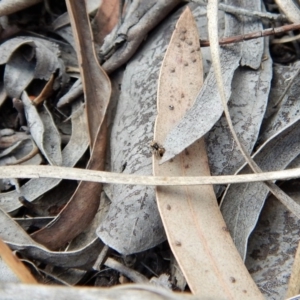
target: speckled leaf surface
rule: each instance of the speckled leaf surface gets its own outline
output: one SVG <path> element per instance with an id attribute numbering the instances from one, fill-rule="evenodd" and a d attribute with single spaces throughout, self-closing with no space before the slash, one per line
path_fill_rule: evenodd
<path id="1" fill-rule="evenodd" d="M 152 155 L 150 144 L 153 139 L 153 131 L 156 114 L 156 103 L 157 83 L 160 67 L 169 41 L 177 20 L 182 10 L 179 10 L 169 18 L 150 35 L 145 43 L 127 65 L 123 78 L 121 94 L 118 103 L 111 134 L 110 148 L 111 156 L 111 171 L 129 174 L 152 175 Z M 100 226 L 97 233 L 100 238 L 111 247 L 125 254 L 142 251 L 152 247 L 165 240 L 165 235 L 160 217 L 157 208 L 155 197 L 155 189 L 151 187 L 122 185 L 105 185 L 105 191 L 111 201 L 111 207 L 105 220 Z M 198 8 L 193 11 L 200 28 L 204 27 L 206 19 L 202 9 Z"/>
<path id="2" fill-rule="evenodd" d="M 266 185 L 261 182 L 256 183 L 247 183 L 230 185 L 223 198 L 221 209 L 224 218 L 235 244 L 243 259 L 245 258 L 249 236 L 255 227 L 259 217 L 262 208 L 269 191 Z M 282 170 L 300 153 L 300 130 L 299 125 L 300 121 L 298 120 L 262 145 L 258 150 L 254 156 L 255 161 L 263 171 Z M 251 173 L 250 167 L 243 167 L 241 173 Z"/>
<path id="3" fill-rule="evenodd" d="M 250 273 L 266 299 L 270 300 L 285 299 L 291 270 L 299 240 L 300 228 L 300 221 L 289 212 L 278 200 L 272 196 L 268 198 L 260 216 L 258 224 L 249 239 L 248 251 L 245 263 Z M 299 192 L 288 193 L 299 205 L 300 202 Z M 289 191 L 293 191 L 293 185 L 288 186 Z"/>
<path id="4" fill-rule="evenodd" d="M 272 76 L 272 61 L 270 57 L 268 44 L 266 44 L 265 50 L 265 54 L 268 58 L 261 63 L 261 67 L 257 70 L 251 69 L 247 67 L 239 67 L 235 72 L 231 86 L 232 91 L 228 105 L 233 124 L 235 129 L 246 149 L 251 153 L 257 139 L 261 125 L 267 106 Z M 237 147 L 233 139 L 224 116 L 223 115 L 207 135 L 206 140 L 211 171 L 212 175 L 229 174 L 233 174 L 245 161 Z"/>
<path id="5" fill-rule="evenodd" d="M 214 71 L 211 69 L 197 98 L 194 104 L 191 108 L 181 120 L 169 133 L 163 143 L 166 152 L 161 162 L 162 163 L 172 158 L 194 142 L 206 134 L 214 125 L 222 115 L 223 109 L 220 98 L 215 79 Z M 225 93 L 228 101 L 231 94 L 231 84 L 233 77 L 235 71 L 239 65 L 242 58 L 242 64 L 257 68 L 260 64 L 263 51 L 263 42 L 251 41 L 249 45 L 247 41 L 243 47 L 239 44 L 222 47 L 220 55 L 222 74 L 224 79 Z M 225 36 L 237 35 L 253 29 L 260 30 L 261 26 L 260 22 L 245 20 L 241 22 L 231 15 L 227 15 L 225 19 Z M 227 1 L 227 4 L 245 8 L 253 9 L 253 4 L 259 9 L 261 5 L 261 1 L 257 0 L 250 3 L 249 1 Z"/>
<path id="6" fill-rule="evenodd" d="M 263 131 L 260 137 L 260 143 L 265 141 L 277 132 L 288 126 L 294 121 L 300 118 L 300 103 L 299 98 L 300 78 L 299 73 L 300 63 L 297 62 L 289 66 L 274 65 L 274 76 L 272 82 L 272 87 L 269 98 L 269 102 Z"/>

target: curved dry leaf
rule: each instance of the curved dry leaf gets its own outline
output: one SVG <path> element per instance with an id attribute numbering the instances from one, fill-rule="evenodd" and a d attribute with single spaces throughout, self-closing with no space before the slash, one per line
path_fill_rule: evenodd
<path id="1" fill-rule="evenodd" d="M 5 67 L 4 78 L 3 77 L 5 91 L 9 97 L 16 98 L 20 98 L 21 94 L 34 78 L 34 74 L 35 64 L 33 60 L 27 60 L 22 54 L 23 50 L 21 46 L 20 48 L 11 55 L 10 59 L 7 63 Z"/>
<path id="2" fill-rule="evenodd" d="M 262 182 L 256 183 L 233 184 L 227 190 L 223 198 L 221 209 L 225 221 L 238 250 L 243 258 L 245 258 L 247 247 L 248 239 L 256 224 L 265 200 L 269 190 L 267 186 Z M 254 160 L 264 171 L 279 170 L 283 169 L 296 157 L 300 154 L 299 144 L 300 142 L 300 132 L 299 121 L 296 121 L 284 130 L 278 133 L 262 145 L 253 156 Z M 239 173 L 250 173 L 249 167 L 243 167 Z M 299 214 L 299 211 L 294 213 Z"/>
<path id="3" fill-rule="evenodd" d="M 85 97 L 86 105 L 86 111 L 88 118 L 88 126 L 90 137 L 90 147 L 92 148 L 95 140 L 104 120 L 111 94 L 111 85 L 110 80 L 105 72 L 99 64 L 98 59 L 95 52 L 91 28 L 85 6 L 85 2 L 71 2 L 67 1 L 67 5 L 71 20 L 72 27 L 76 44 L 77 54 Z"/>
<path id="4" fill-rule="evenodd" d="M 83 111 L 79 109 L 81 106 L 81 102 L 80 101 L 73 103 L 73 113 L 71 117 L 72 123 L 72 134 L 69 142 L 64 148 L 62 152 L 62 166 L 69 167 L 73 167 L 87 150 L 89 144 L 89 140 L 86 128 L 87 128 L 87 124 L 85 115 Z M 20 191 L 27 201 L 33 201 L 60 183 L 62 179 L 42 178 L 37 178 L 29 181 L 20 187 Z M 17 191 L 12 191 L 5 193 L 0 193 L 0 198 L 1 208 L 8 212 L 13 211 L 20 207 L 22 205 L 18 200 L 19 195 Z"/>
<path id="5" fill-rule="evenodd" d="M 204 186 L 200 187 L 157 187 L 157 202 L 171 248 L 182 270 L 193 293 L 203 297 L 239 299 L 246 297 L 260 299 L 260 293 L 248 273 L 236 250 L 230 237 L 224 228 L 226 227 L 219 210 L 212 186 Z M 159 144 L 178 120 L 192 104 L 202 84 L 203 75 L 201 57 L 196 50 L 199 46 L 199 39 L 196 26 L 190 11 L 186 8 L 177 23 L 164 59 L 160 74 L 158 92 L 158 115 L 155 127 L 154 140 Z M 153 159 L 154 174 L 164 176 L 172 175 L 183 176 L 190 176 L 209 173 L 204 138 L 189 147 L 171 161 L 159 166 L 160 155 L 155 155 Z M 182 100 L 181 94 L 185 94 Z"/>
<path id="6" fill-rule="evenodd" d="M 107 137 L 107 128 L 106 113 L 111 94 L 111 84 L 109 79 L 99 64 L 95 52 L 92 37 L 91 27 L 89 22 L 89 18 L 86 11 L 85 2 L 79 2 L 67 1 L 67 7 L 70 15 L 71 23 L 76 42 L 78 59 L 83 82 L 86 104 L 86 110 L 88 118 L 88 126 L 90 137 L 91 156 L 86 169 L 97 170 L 103 170 L 105 163 L 105 153 Z M 46 227 L 36 232 L 31 235 L 34 239 L 51 249 L 57 249 L 63 246 L 74 238 L 79 234 L 89 225 L 96 214 L 99 206 L 100 196 L 102 185 L 95 182 L 82 181 L 65 207 L 53 221 Z"/>
<path id="7" fill-rule="evenodd" d="M 9 148 L 5 150 L 10 150 L 9 152 L 9 156 L 15 158 L 15 160 L 12 164 L 22 164 L 33 165 L 37 165 L 41 164 L 42 160 L 42 159 L 41 155 L 37 152 L 39 152 L 37 147 L 32 139 L 28 135 L 28 139 L 22 140 L 14 144 Z M 4 159 L 0 159 L 0 165 L 5 165 L 4 161 L 6 160 Z"/>
<path id="8" fill-rule="evenodd" d="M 300 229 L 299 219 L 294 216 L 272 195 L 267 200 L 264 206 L 257 225 L 249 239 L 248 251 L 245 263 L 252 277 L 262 292 L 266 299 L 286 299 L 286 293 L 296 250 L 298 245 Z M 289 195 L 300 205 L 299 192 L 289 192 Z M 288 190 L 293 190 L 292 186 L 288 186 Z"/>
<path id="9" fill-rule="evenodd" d="M 273 135 L 287 127 L 291 123 L 298 119 L 300 116 L 299 91 L 300 85 L 300 80 L 299 73 L 300 63 L 297 62 L 290 66 L 273 65 L 274 74 L 272 82 L 272 88 L 270 92 L 266 118 L 263 125 L 263 130 L 258 140 L 263 143 Z"/>
<path id="10" fill-rule="evenodd" d="M 47 81 L 51 78 L 52 74 L 58 70 L 60 71 L 60 76 L 64 76 L 64 67 L 62 62 L 58 57 L 60 53 L 58 45 L 52 42 L 38 38 L 32 37 L 16 37 L 18 38 L 11 39 L 7 41 L 0 46 L 0 64 L 6 64 L 4 75 L 4 84 L 8 95 L 13 98 L 19 98 L 21 94 L 24 90 L 34 78 L 42 79 Z"/>
<path id="11" fill-rule="evenodd" d="M 30 238 L 30 236 L 15 222 L 5 213 L 0 208 L 0 237 L 8 244 L 11 249 L 20 251 L 26 257 L 42 261 L 43 263 L 55 265 L 66 268 L 73 267 L 77 267 L 83 269 L 90 268 L 97 257 L 103 245 L 98 238 L 93 240 L 80 249 L 75 251 L 63 252 L 54 252 L 50 251 Z"/>
<path id="12" fill-rule="evenodd" d="M 24 109 L 28 126 L 32 137 L 36 144 L 47 160 L 51 165 L 62 165 L 61 142 L 60 135 L 55 125 L 51 115 L 49 111 L 46 106 L 38 112 L 36 107 L 29 98 L 25 91 L 22 94 L 22 101 L 24 105 Z"/>
<path id="13" fill-rule="evenodd" d="M 145 35 L 167 16 L 177 6 L 183 1 L 181 0 L 154 0 L 142 1 L 136 0 L 128 4 L 123 22 L 120 26 L 117 25 L 113 31 L 106 37 L 100 52 L 100 56 L 105 59 L 109 58 L 104 62 L 103 67 L 108 73 L 110 73 L 128 61 L 136 51 L 140 44 L 144 41 Z"/>

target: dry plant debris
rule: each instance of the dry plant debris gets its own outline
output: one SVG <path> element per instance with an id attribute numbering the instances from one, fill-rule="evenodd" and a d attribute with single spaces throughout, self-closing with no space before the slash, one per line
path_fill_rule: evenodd
<path id="1" fill-rule="evenodd" d="M 300 7 L 291 0 L 227 0 L 223 2 L 194 0 L 72 1 L 33 1 L 17 0 L 0 2 L 0 299 L 29 299 L 42 297 L 64 299 L 74 294 L 79 299 L 125 298 L 178 299 L 295 299 L 300 292 L 299 267 L 300 199 L 299 194 L 300 158 L 299 58 Z M 174 291 L 184 291 L 189 293 L 178 294 Z"/>

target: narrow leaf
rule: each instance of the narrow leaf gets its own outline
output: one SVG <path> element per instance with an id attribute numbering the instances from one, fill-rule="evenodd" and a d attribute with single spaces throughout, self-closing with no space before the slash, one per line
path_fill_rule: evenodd
<path id="1" fill-rule="evenodd" d="M 105 120 L 105 116 L 111 93 L 111 86 L 110 81 L 106 74 L 100 66 L 96 57 L 93 45 L 90 25 L 84 2 L 78 1 L 67 1 L 67 5 L 70 16 L 71 23 L 77 47 L 77 53 L 83 81 L 88 119 L 90 138 L 90 143 L 92 150 L 91 156 L 87 168 L 94 170 L 103 170 L 105 157 L 107 125 Z M 99 206 L 100 196 L 102 185 L 98 183 L 82 181 L 68 203 L 58 216 L 46 227 L 34 233 L 32 237 L 37 241 L 51 249 L 57 249 L 66 244 L 83 231 L 91 222 L 97 212 Z"/>
<path id="2" fill-rule="evenodd" d="M 171 248 L 182 270 L 193 293 L 201 297 L 236 299 L 261 299 L 261 295 L 255 284 L 248 273 L 227 231 L 226 226 L 219 210 L 212 186 L 208 185 L 200 187 L 157 187 L 157 202 Z M 204 139 L 199 140 L 169 162 L 159 166 L 160 154 L 163 155 L 163 150 L 159 145 L 176 122 L 192 104 L 202 83 L 203 75 L 201 57 L 198 50 L 199 44 L 199 39 L 196 26 L 191 11 L 187 8 L 180 17 L 164 59 L 159 79 L 158 98 L 158 115 L 154 135 L 154 140 L 160 152 L 153 159 L 154 174 L 164 176 L 172 175 L 183 176 L 209 175 L 209 171 Z"/>
<path id="3" fill-rule="evenodd" d="M 60 139 L 60 135 L 53 121 L 52 117 L 47 109 L 41 111 L 40 114 L 35 106 L 29 98 L 26 92 L 22 92 L 22 101 L 24 105 L 25 114 L 30 132 L 36 144 L 47 160 L 51 165 L 62 165 L 62 159 L 60 146 L 61 142 Z"/>

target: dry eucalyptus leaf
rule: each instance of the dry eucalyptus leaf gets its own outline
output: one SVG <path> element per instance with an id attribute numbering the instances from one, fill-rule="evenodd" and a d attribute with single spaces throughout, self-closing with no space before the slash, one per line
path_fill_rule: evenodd
<path id="1" fill-rule="evenodd" d="M 48 81 L 54 72 L 55 73 L 59 69 L 59 76 L 65 77 L 63 62 L 58 57 L 60 53 L 58 45 L 52 42 L 34 37 L 17 37 L 7 41 L 0 46 L 0 64 L 6 64 L 4 75 L 4 83 L 8 96 L 15 98 L 19 98 L 21 94 L 33 79 L 40 79 Z"/>
<path id="2" fill-rule="evenodd" d="M 152 167 L 150 143 L 153 139 L 153 129 L 156 112 L 155 101 L 158 75 L 163 55 L 179 14 L 176 13 L 159 26 L 156 32 L 149 36 L 142 49 L 136 53 L 132 60 L 128 63 L 123 77 L 121 94 L 118 102 L 114 121 L 112 127 L 110 145 L 111 167 L 110 171 L 128 174 L 148 175 L 152 174 Z M 110 209 L 106 218 L 98 228 L 97 235 L 108 245 L 121 253 L 128 254 L 145 250 L 154 246 L 165 240 L 163 228 L 157 209 L 155 198 L 155 191 L 153 187 L 121 185 L 105 185 L 104 189 L 111 202 Z"/>
<path id="3" fill-rule="evenodd" d="M 74 251 L 81 248 L 90 243 L 97 237 L 96 232 L 97 227 L 99 226 L 107 213 L 109 208 L 109 202 L 106 198 L 104 194 L 102 192 L 101 197 L 100 204 L 97 212 L 90 225 L 70 243 L 68 247 L 68 251 Z"/>
<path id="4" fill-rule="evenodd" d="M 272 76 L 272 60 L 269 58 L 262 62 L 261 69 L 255 70 L 244 67 L 239 67 L 235 72 L 232 83 L 232 91 L 228 105 L 234 128 L 245 148 L 251 153 L 256 142 L 267 105 Z M 212 175 L 228 174 L 232 174 L 238 170 L 245 161 L 242 155 L 236 145 L 233 139 L 227 124 L 226 118 L 223 115 L 221 118 L 207 134 L 206 139 L 210 167 Z M 269 47 L 267 42 L 265 49 L 265 55 L 269 57 Z"/>
<path id="5" fill-rule="evenodd" d="M 299 220 L 292 214 L 273 196 L 267 199 L 258 223 L 249 239 L 248 251 L 245 263 L 252 277 L 264 295 L 266 299 L 285 299 L 287 288 L 296 250 L 299 242 L 300 224 Z M 299 191 L 295 191 L 288 194 L 300 204 Z M 293 187 L 288 186 L 288 190 L 293 190 Z"/>
<path id="6" fill-rule="evenodd" d="M 256 224 L 267 195 L 269 191 L 268 187 L 262 182 L 253 183 L 233 184 L 227 190 L 223 198 L 221 209 L 223 216 L 236 246 L 244 260 L 246 254 L 248 239 Z M 300 151 L 300 129 L 298 120 L 285 129 L 279 132 L 265 143 L 258 149 L 253 157 L 255 161 L 263 171 L 280 170 L 284 169 L 293 159 L 299 155 Z M 239 173 L 251 173 L 249 167 L 243 167 Z"/>
<path id="7" fill-rule="evenodd" d="M 9 148 L 5 150 L 10 150 L 9 152 L 9 156 L 15 158 L 15 160 L 12 164 L 23 164 L 34 165 L 38 165 L 42 163 L 42 158 L 40 154 L 38 153 L 38 149 L 35 144 L 33 140 L 28 136 L 28 139 L 22 140 L 14 144 Z M 7 157 L 3 158 L 5 159 L 0 159 L 0 165 L 5 165 L 5 161 Z"/>
<path id="8" fill-rule="evenodd" d="M 185 115 L 173 128 L 162 143 L 166 151 L 166 152 L 160 163 L 163 163 L 169 160 L 207 133 L 222 115 L 223 109 L 217 87 L 213 69 L 211 69 L 193 105 Z M 239 44 L 231 46 L 223 47 L 221 53 L 221 61 L 223 78 L 225 78 L 226 95 L 229 100 L 231 90 L 231 83 L 234 72 L 239 65 L 239 62 L 241 58 L 241 49 Z M 239 30 L 244 27 L 242 22 L 239 22 L 231 17 L 226 16 L 225 29 L 225 35 L 234 35 L 239 34 Z"/>
<path id="9" fill-rule="evenodd" d="M 72 123 L 72 134 L 69 142 L 64 148 L 62 152 L 62 166 L 69 167 L 73 167 L 83 155 L 87 149 L 89 144 L 89 140 L 86 128 L 87 128 L 87 124 L 85 115 L 80 101 L 73 102 L 73 113 L 71 117 Z M 20 187 L 21 194 L 29 201 L 33 201 L 60 183 L 62 179 L 42 178 L 34 179 L 29 181 Z M 19 194 L 15 191 L 11 191 L 6 193 L 0 193 L 0 202 L 1 208 L 8 212 L 13 211 L 21 206 L 21 204 L 18 200 Z"/>
<path id="10" fill-rule="evenodd" d="M 89 21 L 84 2 L 79 2 L 67 1 L 67 6 L 75 39 L 78 59 L 83 80 L 83 86 L 85 93 L 85 101 L 90 138 L 91 156 L 86 169 L 97 170 L 103 170 L 105 163 L 105 153 L 107 137 L 107 122 L 105 116 L 111 95 L 111 84 L 109 79 L 99 64 L 95 54 L 92 39 L 92 34 Z M 46 227 L 30 235 L 36 240 L 50 249 L 58 249 L 69 242 L 84 230 L 91 222 L 96 215 L 99 204 L 102 184 L 95 182 L 81 181 L 76 190 L 65 207 L 51 223 Z"/>
<path id="11" fill-rule="evenodd" d="M 91 28 L 86 10 L 85 9 L 85 2 L 71 2 L 67 1 L 67 4 L 75 39 L 78 59 L 85 96 L 85 107 L 87 115 L 90 138 L 90 147 L 93 148 L 96 137 L 102 125 L 110 99 L 111 93 L 111 85 L 110 80 L 104 70 L 99 64 L 95 51 L 94 46 Z"/>
<path id="12" fill-rule="evenodd" d="M 36 144 L 47 160 L 51 165 L 62 165 L 61 143 L 60 134 L 57 129 L 55 125 L 52 117 L 49 111 L 45 105 L 39 112 L 36 107 L 29 98 L 25 91 L 22 94 L 22 101 L 24 105 L 24 109 L 28 126 L 32 137 Z"/>
<path id="13" fill-rule="evenodd" d="M 127 174 L 146 175 L 152 175 L 152 156 L 150 144 L 153 139 L 153 130 L 156 113 L 157 82 L 160 68 L 167 45 L 181 10 L 179 10 L 167 19 L 148 37 L 143 46 L 128 63 L 123 78 L 120 94 L 112 127 L 110 143 L 110 171 Z M 165 239 L 163 228 L 158 212 L 155 197 L 155 191 L 153 187 L 108 184 L 103 187 L 111 202 L 110 210 L 106 218 L 99 228 L 97 233 L 104 242 L 121 253 L 128 254 L 145 250 L 155 246 Z M 199 30 L 205 34 L 206 22 L 205 10 L 200 7 L 194 7 L 193 11 Z M 205 56 L 205 61 L 209 60 L 209 56 Z"/>
<path id="14" fill-rule="evenodd" d="M 252 69 L 257 69 L 261 68 L 262 57 L 264 50 L 264 39 L 254 39 L 252 40 L 246 41 L 242 43 L 241 48 L 242 54 L 242 58 L 240 64 L 242 66 L 246 66 Z M 260 12 L 262 9 L 262 0 L 254 0 L 250 1 L 244 0 L 234 0 L 232 1 L 225 1 L 230 5 L 238 7 L 241 7 L 250 11 L 256 11 Z M 257 32 L 263 30 L 263 25 L 260 19 L 250 18 L 252 17 L 239 16 L 239 19 L 245 24 L 247 24 L 244 29 L 243 34 L 245 34 L 253 32 Z M 233 23 L 236 17 L 232 15 Z"/>
<path id="15" fill-rule="evenodd" d="M 193 293 L 202 297 L 210 297 L 218 299 L 225 296 L 226 298 L 239 299 L 246 297 L 260 299 L 261 295 L 248 273 L 230 237 L 224 228 L 226 227 L 221 215 L 213 189 L 211 185 L 191 187 L 157 187 L 156 192 L 158 206 L 170 246 Z M 154 140 L 159 145 L 177 121 L 192 104 L 203 82 L 202 59 L 197 50 L 199 46 L 199 38 L 194 20 L 188 7 L 182 14 L 177 23 L 165 56 L 161 69 L 159 80 L 157 107 L 158 113 L 155 126 Z M 201 139 L 189 147 L 182 153 L 163 165 L 159 165 L 162 153 L 155 153 L 153 160 L 153 168 L 155 176 L 193 176 L 210 174 L 208 166 L 204 139 Z"/>
<path id="16" fill-rule="evenodd" d="M 286 66 L 274 65 L 273 69 L 274 71 L 274 77 L 272 81 L 272 88 L 270 93 L 266 119 L 263 126 L 263 130 L 259 138 L 260 142 L 264 142 L 279 131 L 283 129 L 300 117 L 299 95 L 300 83 L 299 73 L 300 63 L 296 62 L 290 66 Z"/>
<path id="17" fill-rule="evenodd" d="M 194 104 L 191 108 L 181 120 L 169 133 L 163 143 L 166 152 L 160 163 L 163 163 L 167 161 L 184 150 L 184 149 L 203 136 L 209 131 L 222 115 L 223 109 L 216 83 L 214 71 L 211 69 L 200 91 Z M 227 100 L 229 99 L 231 92 L 231 84 L 234 73 L 238 66 L 242 55 L 240 43 L 232 46 L 226 46 L 221 48 L 220 60 L 221 60 L 222 75 L 224 79 L 225 91 Z M 236 35 L 242 33 L 250 26 L 252 26 L 252 22 L 246 22 L 244 23 L 233 17 L 226 15 L 225 31 L 225 35 Z M 263 49 L 262 46 L 258 47 L 256 60 L 260 61 Z M 239 1 L 230 1 L 228 4 L 236 5 L 241 7 L 245 6 Z M 243 62 L 249 64 L 251 62 Z M 257 67 L 257 62 L 255 64 Z"/>
<path id="18" fill-rule="evenodd" d="M 103 65 L 104 69 L 109 73 L 121 66 L 130 59 L 145 38 L 145 35 L 167 16 L 175 7 L 179 5 L 182 0 L 150 0 L 146 1 L 134 0 L 127 4 L 126 11 L 124 19 L 121 25 L 117 25 L 113 31 L 105 38 L 104 43 L 101 49 L 100 56 L 106 60 Z"/>
<path id="19" fill-rule="evenodd" d="M 30 236 L 15 222 L 7 214 L 0 210 L 0 237 L 14 250 L 18 250 L 28 258 L 35 259 L 47 264 L 57 265 L 61 267 L 77 267 L 83 269 L 87 269 L 91 267 L 101 249 L 101 243 L 98 238 L 93 240 L 82 248 L 75 251 L 65 252 L 54 252 L 50 251 L 30 238 Z"/>

